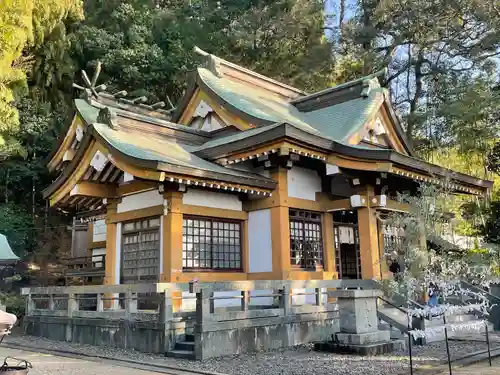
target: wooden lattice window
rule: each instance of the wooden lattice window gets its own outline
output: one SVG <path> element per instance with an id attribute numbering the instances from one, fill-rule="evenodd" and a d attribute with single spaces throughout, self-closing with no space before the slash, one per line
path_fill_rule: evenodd
<path id="1" fill-rule="evenodd" d="M 122 224 L 122 274 L 124 281 L 145 280 L 157 280 L 159 275 L 160 251 L 160 218 L 148 218 L 136 221 L 128 222 Z"/>
<path id="2" fill-rule="evenodd" d="M 202 269 L 207 270 L 242 270 L 241 255 L 241 222 L 216 218 L 196 217 L 185 216 L 183 220 L 183 268 L 190 270 Z"/>
<path id="3" fill-rule="evenodd" d="M 289 209 L 291 265 L 295 267 L 306 268 L 315 268 L 323 265 L 323 252 L 321 218 L 321 213 Z"/>

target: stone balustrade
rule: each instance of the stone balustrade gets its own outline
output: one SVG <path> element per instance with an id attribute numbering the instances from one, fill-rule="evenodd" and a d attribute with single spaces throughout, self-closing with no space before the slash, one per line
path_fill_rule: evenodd
<path id="1" fill-rule="evenodd" d="M 25 329 L 27 333 L 60 340 L 96 345 L 106 345 L 148 352 L 162 353 L 170 351 L 187 333 L 195 336 L 195 357 L 200 359 L 229 354 L 290 346 L 323 340 L 340 331 L 339 316 L 339 306 L 336 300 L 345 289 L 377 289 L 379 285 L 369 280 L 290 281 L 273 280 L 202 283 L 169 283 L 91 286 L 47 287 L 26 288 L 21 291 L 26 297 L 26 308 Z"/>

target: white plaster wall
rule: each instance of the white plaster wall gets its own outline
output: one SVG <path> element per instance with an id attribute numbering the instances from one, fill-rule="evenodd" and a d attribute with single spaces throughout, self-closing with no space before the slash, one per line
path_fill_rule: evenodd
<path id="1" fill-rule="evenodd" d="M 287 172 L 288 191 L 288 195 L 291 197 L 312 200 L 316 200 L 315 192 L 321 192 L 321 179 L 315 170 L 308 169 L 300 167 L 293 167 Z"/>
<path id="2" fill-rule="evenodd" d="M 122 202 L 117 205 L 117 213 L 121 213 L 139 209 L 146 208 L 163 204 L 163 196 L 156 190 L 152 190 L 122 197 Z"/>
<path id="3" fill-rule="evenodd" d="M 249 242 L 249 272 L 272 272 L 272 252 L 271 229 L 271 213 L 269 209 L 255 211 L 249 212 L 248 224 Z"/>
<path id="4" fill-rule="evenodd" d="M 187 192 L 183 194 L 183 204 L 215 208 L 242 211 L 242 203 L 236 195 L 227 194 L 196 189 L 190 188 Z"/>
<path id="5" fill-rule="evenodd" d="M 116 262 L 115 275 L 116 275 L 115 279 L 114 284 L 120 284 L 120 280 L 121 274 L 120 276 L 121 266 L 121 241 L 122 223 L 117 223 L 116 234 L 116 245 L 115 249 L 116 253 Z"/>
<path id="6" fill-rule="evenodd" d="M 93 223 L 93 242 L 97 242 L 106 241 L 106 233 L 107 227 L 105 221 L 106 220 L 98 220 Z"/>

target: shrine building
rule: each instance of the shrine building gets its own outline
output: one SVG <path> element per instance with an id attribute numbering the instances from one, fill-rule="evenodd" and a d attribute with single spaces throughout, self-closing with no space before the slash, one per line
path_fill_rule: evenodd
<path id="1" fill-rule="evenodd" d="M 83 96 L 74 101 L 76 111 L 72 122 L 51 156 L 48 169 L 59 176 L 44 192 L 51 206 L 74 216 L 73 237 L 73 258 L 68 261 L 68 277 L 77 277 L 89 283 L 187 282 L 196 279 L 202 282 L 242 280 L 379 279 L 385 275 L 386 267 L 381 260 L 384 246 L 384 232 L 377 218 L 377 211 L 403 211 L 407 208 L 394 200 L 398 192 L 416 192 L 420 183 L 448 184 L 455 193 L 484 196 L 493 183 L 443 168 L 417 158 L 407 140 L 390 103 L 388 90 L 380 86 L 378 75 L 368 76 L 314 93 L 306 93 L 200 50 L 205 63 L 194 71 L 185 94 L 174 109 L 163 110 L 163 103 L 145 104 L 146 98 L 128 98 L 126 92 L 106 93 L 104 85 L 96 86 L 97 75 L 91 80 L 84 74 Z"/>

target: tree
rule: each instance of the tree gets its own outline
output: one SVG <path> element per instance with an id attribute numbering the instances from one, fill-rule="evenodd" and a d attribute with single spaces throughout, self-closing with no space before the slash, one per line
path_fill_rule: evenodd
<path id="1" fill-rule="evenodd" d="M 27 93 L 26 75 L 31 69 L 34 62 L 33 49 L 40 47 L 47 36 L 56 28 L 60 27 L 66 20 L 78 19 L 82 18 L 82 0 L 30 0 L 26 1 L 14 0 L 5 0 L 0 5 L 0 157 L 4 158 L 12 153 L 23 151 L 20 145 L 15 139 L 15 134 L 19 126 L 19 115 L 13 103 L 18 98 Z"/>
<path id="2" fill-rule="evenodd" d="M 207 51 L 265 75 L 309 91 L 315 91 L 332 85 L 354 75 L 350 74 L 352 61 L 347 58 L 336 60 L 336 55 L 332 53 L 332 44 L 325 36 L 323 1 L 289 0 L 244 0 L 236 2 L 231 0 L 175 0 L 156 2 L 149 2 L 130 0 L 116 0 L 112 1 L 90 0 L 85 3 L 86 20 L 80 24 L 72 37 L 72 54 L 79 69 L 93 68 L 99 59 L 104 67 L 101 77 L 111 90 L 125 89 L 132 95 L 146 95 L 152 101 L 170 99 L 174 102 L 180 98 L 186 86 L 186 74 L 195 68 L 200 58 L 193 53 L 193 47 L 198 46 Z"/>
<path id="3" fill-rule="evenodd" d="M 492 306 L 485 292 L 476 287 L 489 287 L 490 283 L 497 280 L 499 265 L 499 259 L 496 253 L 480 249 L 471 249 L 459 252 L 457 245 L 442 240 L 442 236 L 451 233 L 453 225 L 447 213 L 453 205 L 450 193 L 446 188 L 422 184 L 417 195 L 400 195 L 397 200 L 410 206 L 409 211 L 405 213 L 394 212 L 379 218 L 388 228 L 397 228 L 405 233 L 398 241 L 394 241 L 390 247 L 386 247 L 381 261 L 397 261 L 401 266 L 401 271 L 396 278 L 385 280 L 389 292 L 403 297 L 409 322 L 409 334 L 414 338 L 423 338 L 439 334 L 450 327 L 445 321 L 445 316 L 473 312 L 484 318 L 488 316 Z M 443 316 L 443 326 L 423 329 L 415 324 L 413 318 L 423 318 Z M 476 321 L 450 325 L 452 329 L 479 332 L 485 329 L 485 321 Z M 438 297 L 438 305 L 419 306 L 413 302 L 421 299 L 431 288 Z M 460 302 L 456 303 L 457 297 Z"/>
<path id="4" fill-rule="evenodd" d="M 438 112 L 432 110 L 436 98 L 443 104 L 454 105 L 446 98 L 451 89 L 460 89 L 467 93 L 470 83 L 483 74 L 491 76 L 498 67 L 496 58 L 500 52 L 500 13 L 496 1 L 461 0 L 450 2 L 421 0 L 399 1 L 359 0 L 354 16 L 345 30 L 343 40 L 350 39 L 354 53 L 361 55 L 365 73 L 387 67 L 389 72 L 386 84 L 390 87 L 393 100 L 405 125 L 407 135 L 410 140 L 421 138 L 429 138 L 429 132 L 435 125 L 440 126 L 444 115 L 442 104 Z M 457 85 L 457 81 L 463 81 L 464 73 L 469 79 L 465 85 Z M 447 136 L 436 141 L 448 141 Z"/>

